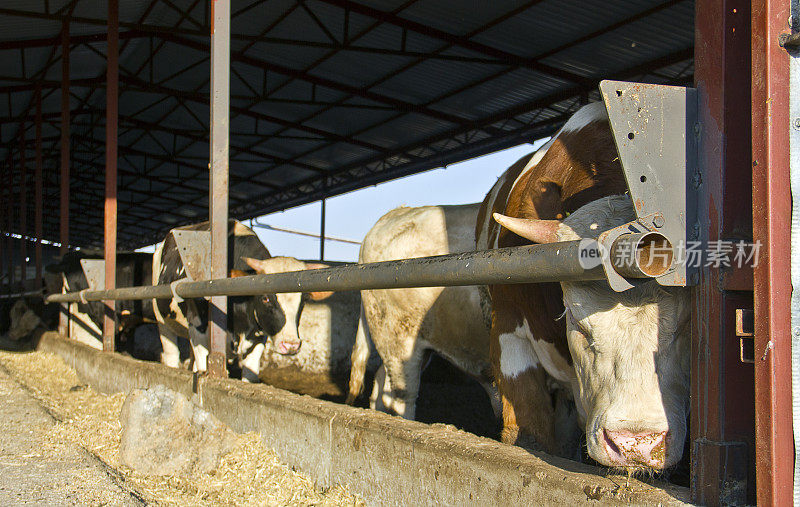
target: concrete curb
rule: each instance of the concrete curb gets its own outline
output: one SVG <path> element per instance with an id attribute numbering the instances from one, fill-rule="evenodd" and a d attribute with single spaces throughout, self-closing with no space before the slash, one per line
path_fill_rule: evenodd
<path id="1" fill-rule="evenodd" d="M 198 387 L 198 397 L 204 407 L 237 432 L 258 431 L 267 447 L 275 449 L 283 461 L 313 478 L 319 486 L 345 485 L 372 505 L 569 505 L 581 504 L 604 505 L 632 504 L 643 505 L 684 505 L 689 499 L 688 489 L 670 485 L 659 487 L 633 480 L 628 481 L 622 476 L 602 477 L 603 470 L 544 454 L 533 455 L 522 449 L 460 431 L 444 425 L 429 425 L 295 394 L 265 385 L 250 385 L 239 381 L 202 378 Z M 192 397 L 192 373 L 96 350 L 53 333 L 46 333 L 39 342 L 39 350 L 57 354 L 76 370 L 79 377 L 101 393 L 117 393 L 160 384 Z"/>

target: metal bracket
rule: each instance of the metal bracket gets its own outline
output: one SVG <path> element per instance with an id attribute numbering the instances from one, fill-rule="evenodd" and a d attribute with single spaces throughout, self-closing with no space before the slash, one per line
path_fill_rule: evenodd
<path id="1" fill-rule="evenodd" d="M 211 280 L 210 267 L 210 249 L 211 235 L 209 231 L 202 231 L 173 229 L 171 233 L 174 239 L 188 278 L 193 281 Z"/>
<path id="2" fill-rule="evenodd" d="M 625 278 L 618 273 L 614 266 L 611 256 L 612 247 L 615 241 L 621 236 L 627 234 L 634 234 L 648 232 L 652 230 L 638 220 L 606 231 L 600 234 L 597 240 L 604 254 L 601 256 L 603 268 L 609 284 L 614 291 L 621 292 L 634 287 L 638 281 Z"/>
<path id="3" fill-rule="evenodd" d="M 103 259 L 81 259 L 80 261 L 82 269 L 85 275 L 90 290 L 105 290 L 105 263 Z"/>
<path id="4" fill-rule="evenodd" d="M 685 248 L 687 241 L 698 239 L 687 235 L 687 225 L 693 228 L 696 218 L 696 192 L 703 181 L 697 165 L 697 142 L 699 131 L 697 120 L 697 91 L 691 88 L 613 81 L 601 81 L 599 88 L 609 114 L 610 125 L 638 220 L 624 226 L 656 232 L 664 235 L 675 248 Z M 696 283 L 697 268 L 673 261 L 672 267 L 664 274 L 655 279 L 659 284 L 667 286 L 684 286 Z M 616 286 L 624 286 L 619 280 L 615 280 Z M 615 279 L 609 275 L 610 284 Z"/>

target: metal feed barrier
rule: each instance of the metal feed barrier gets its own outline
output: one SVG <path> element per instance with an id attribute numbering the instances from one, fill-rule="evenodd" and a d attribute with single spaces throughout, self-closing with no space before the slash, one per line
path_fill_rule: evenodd
<path id="1" fill-rule="evenodd" d="M 177 297 L 181 299 L 207 297 L 218 295 L 243 296 L 273 293 L 405 288 L 417 287 L 528 283 L 600 280 L 605 278 L 603 267 L 597 260 L 602 255 L 596 242 L 570 241 L 428 257 L 364 264 L 347 264 L 339 267 L 222 279 L 180 282 L 170 285 L 132 287 L 109 290 L 87 290 L 75 293 L 55 294 L 47 297 L 47 301 L 57 303 L 114 300 L 159 299 Z M 629 263 L 622 257 L 614 268 L 629 278 L 651 278 L 655 274 L 663 274 L 669 267 L 662 264 L 654 269 L 647 252 L 650 244 L 666 240 L 663 236 L 656 234 L 645 236 L 631 234 L 617 238 L 614 248 L 634 249 L 639 252 L 634 263 Z"/>

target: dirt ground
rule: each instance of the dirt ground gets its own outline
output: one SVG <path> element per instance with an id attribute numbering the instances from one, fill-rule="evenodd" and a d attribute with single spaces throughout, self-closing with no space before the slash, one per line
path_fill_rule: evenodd
<path id="1" fill-rule="evenodd" d="M 191 478 L 169 477 L 146 477 L 119 463 L 120 422 L 119 413 L 125 395 L 105 396 L 82 384 L 73 371 L 58 357 L 40 352 L 0 352 L 0 391 L 4 402 L 0 409 L 0 505 L 30 503 L 52 505 L 99 504 L 130 505 L 144 504 L 167 505 L 363 505 L 362 501 L 341 487 L 321 491 L 309 478 L 290 470 L 273 451 L 263 448 L 258 434 L 241 435 L 234 450 L 224 458 L 215 473 Z"/>

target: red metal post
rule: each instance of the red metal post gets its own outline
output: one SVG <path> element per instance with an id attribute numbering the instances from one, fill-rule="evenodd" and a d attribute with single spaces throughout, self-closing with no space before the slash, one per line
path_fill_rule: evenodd
<path id="1" fill-rule="evenodd" d="M 2 293 L 3 285 L 3 268 L 7 252 L 7 248 L 5 232 L 5 225 L 0 220 L 0 293 Z M 0 205 L 5 201 L 5 188 L 0 187 Z M 0 179 L 5 176 L 5 166 L 0 166 Z"/>
<path id="2" fill-rule="evenodd" d="M 61 135 L 60 158 L 60 251 L 62 255 L 68 253 L 69 239 L 70 177 L 70 100 L 69 94 L 70 84 L 70 44 L 69 37 L 70 27 L 68 19 L 63 22 L 61 37 L 62 65 L 61 96 Z M 66 337 L 69 333 L 69 305 L 62 303 L 60 313 L 59 332 Z"/>
<path id="3" fill-rule="evenodd" d="M 118 0 L 108 0 L 107 79 L 106 140 L 105 218 L 104 251 L 105 264 L 105 290 L 115 289 L 117 229 L 117 197 L 118 85 L 119 24 L 118 13 Z M 110 300 L 105 302 L 105 308 L 103 334 L 103 350 L 108 351 L 115 351 L 116 314 L 115 309 L 116 301 Z"/>
<path id="4" fill-rule="evenodd" d="M 34 197 L 35 205 L 35 232 L 36 242 L 35 249 L 36 289 L 42 287 L 42 263 L 43 205 L 42 144 L 42 102 L 41 86 L 37 86 L 36 91 L 35 134 L 36 138 L 35 151 L 35 193 Z"/>
<path id="5" fill-rule="evenodd" d="M 8 179 L 9 196 L 8 203 L 8 224 L 9 232 L 15 232 L 17 225 L 14 221 L 14 207 L 16 203 L 13 189 L 14 185 L 15 172 L 12 148 L 9 148 L 9 161 L 8 168 L 9 172 Z M 9 260 L 9 282 L 12 294 L 17 289 L 14 285 L 16 281 L 15 264 L 15 250 L 17 246 L 13 237 L 9 237 L 11 244 L 9 251 L 10 253 Z"/>
<path id="6" fill-rule="evenodd" d="M 20 161 L 19 159 L 20 175 L 19 204 L 20 216 L 19 222 L 21 239 L 20 240 L 20 262 L 21 274 L 20 279 L 22 291 L 26 291 L 25 287 L 27 266 L 27 242 L 26 238 L 27 234 L 27 175 L 25 145 L 25 121 L 20 122 Z"/>
<path id="7" fill-rule="evenodd" d="M 724 268 L 702 268 L 698 286 L 693 290 L 691 425 L 691 489 L 694 502 L 707 505 L 752 503 L 755 493 L 752 460 L 754 449 L 753 366 L 741 362 L 735 324 L 736 309 L 752 307 L 752 299 L 748 277 Z M 752 216 L 749 208 L 740 204 L 751 199 L 750 177 L 750 112 L 748 108 L 750 84 L 750 2 L 745 0 L 697 0 L 695 22 L 695 84 L 698 90 L 698 123 L 694 130 L 700 141 L 699 171 L 689 179 L 697 183 L 699 192 L 698 211 L 699 237 L 709 248 L 714 241 L 750 239 Z"/>
<path id="8" fill-rule="evenodd" d="M 6 249 L 6 258 L 4 258 L 4 265 L 1 267 L 6 271 L 7 291 L 9 294 L 13 292 L 12 282 L 13 278 L 13 241 L 11 236 L 12 228 L 12 202 L 13 198 L 12 185 L 12 171 L 10 153 L 6 163 L 4 166 L 4 187 L 5 221 L 4 225 L 8 235 L 5 239 Z"/>
<path id="9" fill-rule="evenodd" d="M 792 426 L 791 371 L 791 326 L 790 301 L 792 288 L 790 277 L 790 235 L 792 204 L 790 191 L 789 144 L 789 64 L 790 56 L 779 46 L 778 39 L 781 33 L 788 30 L 789 2 L 784 0 L 753 0 L 752 5 L 752 148 L 754 239 L 761 243 L 759 262 L 754 272 L 756 443 L 757 500 L 759 505 L 791 505 L 792 497 L 794 454 Z"/>
<path id="10" fill-rule="evenodd" d="M 69 20 L 64 20 L 61 36 L 62 62 L 61 103 L 61 150 L 60 173 L 60 251 L 63 255 L 68 251 L 69 239 L 69 209 L 70 169 L 69 165 L 70 159 L 70 100 L 69 96 L 70 82 L 70 61 Z"/>
<path id="11" fill-rule="evenodd" d="M 211 111 L 209 213 L 211 228 L 211 279 L 228 278 L 227 242 L 228 238 L 228 193 L 229 171 L 229 116 L 230 52 L 230 0 L 211 0 Z M 213 296 L 210 301 L 209 322 L 210 352 L 208 360 L 208 371 L 212 376 L 227 377 L 226 360 L 227 320 L 227 296 Z"/>

